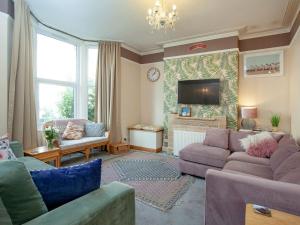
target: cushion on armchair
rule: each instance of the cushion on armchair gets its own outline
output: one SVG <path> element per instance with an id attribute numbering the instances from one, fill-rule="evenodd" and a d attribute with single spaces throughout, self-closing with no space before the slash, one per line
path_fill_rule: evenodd
<path id="1" fill-rule="evenodd" d="M 99 188 L 101 179 L 101 166 L 102 160 L 98 159 L 93 161 L 83 164 L 64 168 L 32 171 L 30 172 L 34 181 L 44 200 L 49 210 L 51 210 L 86 194 L 90 192 Z"/>
<path id="2" fill-rule="evenodd" d="M 28 171 L 23 163 L 15 160 L 2 160 L 0 163 L 0 196 L 13 224 L 22 224 L 43 214 L 47 212 L 47 207 L 43 201 L 41 196 L 33 182 L 31 177 Z"/>

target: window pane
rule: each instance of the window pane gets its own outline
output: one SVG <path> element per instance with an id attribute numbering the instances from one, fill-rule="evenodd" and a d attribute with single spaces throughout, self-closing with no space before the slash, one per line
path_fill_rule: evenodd
<path id="1" fill-rule="evenodd" d="M 43 78 L 47 79 L 65 81 L 70 81 L 74 82 L 76 79 L 76 46 L 62 41 L 39 34 L 37 34 L 37 75 L 39 78 Z"/>
<path id="2" fill-rule="evenodd" d="M 95 112 L 94 114 L 95 108 L 95 87 L 92 87 L 92 86 L 88 88 L 88 120 L 93 121 L 95 120 Z"/>
<path id="3" fill-rule="evenodd" d="M 70 118 L 74 118 L 74 90 L 72 87 L 68 87 L 49 84 L 39 83 L 39 120 L 40 124 L 55 119 Z"/>
<path id="4" fill-rule="evenodd" d="M 89 86 L 95 86 L 96 74 L 97 65 L 98 49 L 96 48 L 89 48 L 88 51 L 88 82 Z"/>

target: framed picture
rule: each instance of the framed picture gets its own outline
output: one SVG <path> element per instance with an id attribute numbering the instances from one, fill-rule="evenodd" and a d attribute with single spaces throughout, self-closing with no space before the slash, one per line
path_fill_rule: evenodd
<path id="1" fill-rule="evenodd" d="M 181 115 L 179 116 L 187 117 L 191 117 L 191 107 L 185 106 L 181 108 Z"/>
<path id="2" fill-rule="evenodd" d="M 246 78 L 255 77 L 265 77 L 282 76 L 283 74 L 283 50 L 279 50 L 281 51 L 264 52 L 256 53 L 245 54 L 244 57 L 244 75 Z"/>

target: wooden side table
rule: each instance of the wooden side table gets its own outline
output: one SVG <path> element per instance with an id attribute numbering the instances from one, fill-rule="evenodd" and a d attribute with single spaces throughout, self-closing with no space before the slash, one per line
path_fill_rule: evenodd
<path id="1" fill-rule="evenodd" d="M 110 144 L 109 149 L 109 153 L 112 154 L 116 155 L 119 154 L 127 153 L 129 150 L 129 145 L 126 143 L 113 143 L 115 144 Z"/>
<path id="2" fill-rule="evenodd" d="M 33 149 L 29 149 L 24 151 L 25 156 L 30 156 L 40 160 L 44 162 L 55 161 L 55 165 L 56 167 L 60 167 L 61 163 L 60 150 L 59 148 L 48 149 L 48 147 L 46 146 L 41 146 L 43 147 L 38 147 Z"/>
<path id="3" fill-rule="evenodd" d="M 271 209 L 272 216 L 270 217 L 262 215 L 259 214 L 254 212 L 252 204 L 247 204 L 246 209 L 246 221 L 245 225 L 293 225 L 300 224 L 300 217 L 283 212 L 276 210 Z"/>

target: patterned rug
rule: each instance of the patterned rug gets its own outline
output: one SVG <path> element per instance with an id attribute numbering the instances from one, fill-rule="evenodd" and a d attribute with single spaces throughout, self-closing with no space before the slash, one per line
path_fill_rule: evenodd
<path id="1" fill-rule="evenodd" d="M 179 172 L 177 159 L 159 154 L 131 152 L 119 158 L 110 159 L 103 162 L 102 177 L 102 184 L 106 184 L 116 180 L 127 184 L 135 188 L 136 198 L 144 203 L 163 211 L 166 211 L 170 209 L 175 205 L 177 200 L 186 192 L 195 179 L 189 175 L 181 176 Z M 134 167 L 134 161 L 136 164 Z"/>

